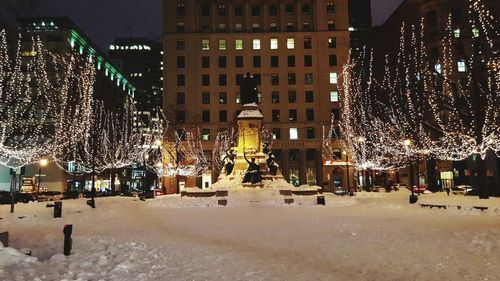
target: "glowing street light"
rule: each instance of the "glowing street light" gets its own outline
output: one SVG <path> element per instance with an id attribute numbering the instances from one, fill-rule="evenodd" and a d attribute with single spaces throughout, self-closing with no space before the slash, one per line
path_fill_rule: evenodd
<path id="1" fill-rule="evenodd" d="M 36 195 L 37 197 L 40 189 L 41 183 L 41 177 L 42 167 L 44 167 L 48 164 L 48 160 L 46 159 L 40 159 L 39 164 L 38 179 L 38 183 Z"/>

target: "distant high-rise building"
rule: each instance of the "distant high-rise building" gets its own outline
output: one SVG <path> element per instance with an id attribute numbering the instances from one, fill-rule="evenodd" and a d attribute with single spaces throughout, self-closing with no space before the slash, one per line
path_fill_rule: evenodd
<path id="1" fill-rule="evenodd" d="M 264 116 L 263 125 L 273 134 L 274 140 L 273 148 L 285 178 L 295 185 L 310 183 L 322 186 L 327 190 L 346 186 L 346 173 L 341 174 L 344 163 L 322 158 L 322 146 L 321 139 L 323 127 L 329 125 L 332 114 L 339 118 L 341 94 L 340 90 L 342 66 L 347 62 L 349 49 L 349 25 L 347 0 L 256 1 L 168 0 L 164 0 L 164 48 L 165 52 L 164 91 L 164 111 L 172 121 L 171 126 L 178 128 L 200 128 L 205 149 L 210 150 L 218 133 L 236 126 L 236 116 L 242 108 L 240 96 L 239 80 L 249 71 L 258 82 L 260 108 Z M 338 146 L 338 159 L 342 158 L 342 147 Z"/>
<path id="2" fill-rule="evenodd" d="M 350 40 L 351 48 L 354 49 L 359 48 L 367 44 L 372 26 L 371 4 L 371 0 L 348 0 L 349 9 L 348 7 L 349 21 Z"/>

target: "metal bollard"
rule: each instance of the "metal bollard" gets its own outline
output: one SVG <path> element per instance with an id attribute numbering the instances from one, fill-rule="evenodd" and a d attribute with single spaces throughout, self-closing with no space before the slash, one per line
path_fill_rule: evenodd
<path id="1" fill-rule="evenodd" d="M 64 236 L 64 255 L 69 256 L 71 252 L 72 246 L 72 240 L 71 236 L 72 232 L 72 226 L 70 223 L 69 225 L 65 225 L 63 230 Z"/>
<path id="2" fill-rule="evenodd" d="M 62 202 L 58 201 L 59 202 L 54 202 L 54 204 L 47 204 L 46 207 L 49 208 L 53 207 L 54 209 L 53 217 L 56 218 L 61 218 L 62 214 Z"/>
<path id="3" fill-rule="evenodd" d="M 324 205 L 326 204 L 324 196 L 317 196 L 317 205 Z"/>
<path id="4" fill-rule="evenodd" d="M 95 200 L 93 199 L 89 199 L 91 200 L 87 200 L 87 202 L 86 202 L 88 206 L 92 207 L 90 208 L 95 208 Z"/>

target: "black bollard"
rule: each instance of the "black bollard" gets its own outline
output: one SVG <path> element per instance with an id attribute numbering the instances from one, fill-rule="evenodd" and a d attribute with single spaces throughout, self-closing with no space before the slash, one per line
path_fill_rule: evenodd
<path id="1" fill-rule="evenodd" d="M 409 199 L 409 203 L 411 204 L 415 204 L 418 200 L 418 196 L 416 195 L 410 195 Z"/>
<path id="2" fill-rule="evenodd" d="M 72 232 L 72 226 L 70 223 L 69 225 L 65 225 L 63 230 L 64 236 L 64 255 L 69 256 L 71 252 L 72 246 L 72 240 L 71 236 Z"/>
<path id="3" fill-rule="evenodd" d="M 320 205 L 324 205 L 326 204 L 324 196 L 317 196 L 317 204 Z"/>
<path id="4" fill-rule="evenodd" d="M 61 218 L 62 216 L 62 202 L 60 201 L 56 202 L 54 202 L 54 218 Z"/>
<path id="5" fill-rule="evenodd" d="M 91 208 L 95 208 L 95 200 L 93 199 L 89 199 L 91 200 L 87 200 L 87 205 L 91 207 Z"/>

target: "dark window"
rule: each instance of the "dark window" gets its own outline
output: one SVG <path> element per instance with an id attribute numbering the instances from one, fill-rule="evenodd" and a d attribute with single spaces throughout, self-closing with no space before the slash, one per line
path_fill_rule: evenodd
<path id="1" fill-rule="evenodd" d="M 311 10 L 310 7 L 310 5 L 308 4 L 302 4 L 302 14 L 307 15 L 309 15 Z"/>
<path id="2" fill-rule="evenodd" d="M 219 4 L 218 7 L 218 16 L 226 16 L 226 6 L 223 4 Z"/>
<path id="3" fill-rule="evenodd" d="M 278 8 L 276 4 L 270 4 L 269 7 L 269 16 L 277 16 L 278 14 Z"/>
<path id="4" fill-rule="evenodd" d="M 211 111 L 206 110 L 202 111 L 202 122 L 210 122 L 210 112 Z"/>
<path id="5" fill-rule="evenodd" d="M 240 85 L 241 80 L 242 82 L 243 76 L 242 74 L 237 74 L 235 78 L 236 84 L 236 85 Z"/>
<path id="6" fill-rule="evenodd" d="M 336 37 L 331 37 L 329 38 L 328 39 L 328 48 L 336 48 L 337 44 L 336 43 Z"/>
<path id="7" fill-rule="evenodd" d="M 287 63 L 288 67 L 295 67 L 295 56 L 288 56 L 287 59 Z"/>
<path id="8" fill-rule="evenodd" d="M 427 33 L 431 36 L 435 36 L 437 34 L 438 30 L 438 18 L 436 10 L 428 11 L 425 17 L 425 26 L 429 28 L 429 32 Z"/>
<path id="9" fill-rule="evenodd" d="M 224 56 L 219 56 L 219 68 L 226 68 L 227 62 L 227 58 Z"/>
<path id="10" fill-rule="evenodd" d="M 302 31 L 306 31 L 305 32 L 311 31 L 311 27 L 310 23 L 306 23 L 306 22 L 302 24 Z"/>
<path id="11" fill-rule="evenodd" d="M 177 6 L 177 10 L 176 12 L 177 16 L 184 16 L 185 14 L 185 5 L 182 3 L 178 3 Z"/>
<path id="12" fill-rule="evenodd" d="M 312 109 L 306 109 L 306 121 L 314 121 L 314 110 Z"/>
<path id="13" fill-rule="evenodd" d="M 209 68 L 210 66 L 210 57 L 206 56 L 203 56 L 202 59 L 202 68 Z"/>
<path id="14" fill-rule="evenodd" d="M 306 85 L 310 85 L 313 84 L 313 74 L 311 73 L 305 73 L 304 76 L 304 81 Z"/>
<path id="15" fill-rule="evenodd" d="M 312 42 L 311 38 L 307 37 L 308 38 L 304 38 L 304 49 L 311 49 L 312 47 Z"/>
<path id="16" fill-rule="evenodd" d="M 177 101 L 176 103 L 180 105 L 181 104 L 185 104 L 185 93 L 183 92 L 178 92 L 177 95 Z"/>
<path id="17" fill-rule="evenodd" d="M 299 155 L 300 153 L 298 149 L 292 149 L 290 150 L 289 151 L 289 160 L 292 161 L 298 161 L 299 159 Z"/>
<path id="18" fill-rule="evenodd" d="M 209 16 L 210 12 L 210 6 L 208 5 L 202 5 L 201 8 L 201 15 L 204 16 Z"/>
<path id="19" fill-rule="evenodd" d="M 280 102 L 279 93 L 278 91 L 273 91 L 272 94 L 272 103 L 278 103 Z"/>
<path id="20" fill-rule="evenodd" d="M 327 13 L 335 13 L 335 5 L 333 1 L 329 1 L 328 3 L 327 1 Z"/>
<path id="21" fill-rule="evenodd" d="M 257 85 L 261 85 L 262 83 L 261 78 L 261 74 L 254 74 L 253 76 Z"/>
<path id="22" fill-rule="evenodd" d="M 251 15 L 254 16 L 260 16 L 260 5 L 256 4 L 254 4 L 253 6 L 252 4 L 251 11 Z"/>
<path id="23" fill-rule="evenodd" d="M 312 66 L 312 56 L 310 55 L 305 55 L 304 58 L 304 66 L 308 67 Z"/>
<path id="24" fill-rule="evenodd" d="M 335 25 L 335 21 L 331 20 L 333 21 L 328 21 L 327 26 L 328 31 L 335 31 L 336 27 Z"/>
<path id="25" fill-rule="evenodd" d="M 306 129 L 307 139 L 314 139 L 316 138 L 315 133 L 315 128 L 313 127 L 307 127 Z"/>
<path id="26" fill-rule="evenodd" d="M 253 23 L 252 26 L 252 32 L 260 32 L 260 24 L 258 23 Z"/>
<path id="27" fill-rule="evenodd" d="M 288 102 L 291 103 L 295 103 L 297 102 L 297 98 L 296 91 L 289 91 L 288 94 Z"/>
<path id="28" fill-rule="evenodd" d="M 280 121 L 280 110 L 272 110 L 272 121 Z"/>
<path id="29" fill-rule="evenodd" d="M 180 22 L 178 23 L 177 24 L 177 32 L 184 32 L 185 30 L 185 26 L 184 22 Z"/>
<path id="30" fill-rule="evenodd" d="M 185 121 L 185 111 L 176 111 L 176 122 L 180 123 L 184 123 Z"/>
<path id="31" fill-rule="evenodd" d="M 234 15 L 237 16 L 243 16 L 243 7 L 241 6 L 235 6 L 234 11 Z"/>
<path id="32" fill-rule="evenodd" d="M 227 122 L 227 112 L 226 110 L 223 110 L 219 111 L 219 122 Z"/>
<path id="33" fill-rule="evenodd" d="M 177 86 L 185 86 L 185 75 L 181 74 L 178 74 L 177 77 Z"/>
<path id="34" fill-rule="evenodd" d="M 235 67 L 238 68 L 242 68 L 244 65 L 243 60 L 243 56 L 236 56 L 235 59 Z"/>
<path id="35" fill-rule="evenodd" d="M 269 28 L 270 32 L 276 32 L 278 31 L 278 27 L 276 23 L 270 23 L 270 24 Z"/>
<path id="36" fill-rule="evenodd" d="M 295 73 L 288 73 L 288 85 L 295 85 L 296 83 L 296 77 Z"/>
<path id="37" fill-rule="evenodd" d="M 305 94 L 305 99 L 306 103 L 312 103 L 314 100 L 314 96 L 313 91 L 306 91 Z"/>
<path id="38" fill-rule="evenodd" d="M 201 24 L 201 31 L 204 32 L 210 32 L 210 29 L 209 24 Z"/>
<path id="39" fill-rule="evenodd" d="M 225 92 L 220 92 L 219 95 L 219 104 L 227 104 L 227 93 Z"/>
<path id="40" fill-rule="evenodd" d="M 309 161 L 315 161 L 316 159 L 316 150 L 314 149 L 307 149 L 306 152 L 306 160 Z"/>
<path id="41" fill-rule="evenodd" d="M 337 56 L 335 55 L 329 55 L 329 66 L 337 66 Z"/>
<path id="42" fill-rule="evenodd" d="M 294 32 L 294 27 L 293 23 L 287 23 L 286 26 L 286 31 L 289 32 Z"/>
<path id="43" fill-rule="evenodd" d="M 286 4 L 285 8 L 286 14 L 287 15 L 293 15 L 294 13 L 294 5 L 292 4 Z"/>
<path id="44" fill-rule="evenodd" d="M 202 92 L 202 104 L 210 104 L 210 93 L 208 92 Z"/>
<path id="45" fill-rule="evenodd" d="M 333 138 L 337 139 L 341 137 L 341 132 L 339 127 L 334 127 L 333 130 L 332 134 L 332 138 Z M 339 150 L 338 155 L 336 155 L 337 159 L 341 159 L 341 155 Z"/>
<path id="46" fill-rule="evenodd" d="M 202 77 L 202 86 L 209 86 L 210 84 L 210 78 L 209 74 L 203 74 Z"/>
<path id="47" fill-rule="evenodd" d="M 271 74 L 271 85 L 279 85 L 279 75 L 278 73 L 275 73 Z"/>
<path id="48" fill-rule="evenodd" d="M 339 109 L 335 108 L 333 109 L 331 109 L 331 115 L 333 116 L 334 120 L 340 120 L 339 118 L 340 114 Z"/>
<path id="49" fill-rule="evenodd" d="M 272 128 L 272 132 L 274 140 L 275 139 L 281 139 L 281 129 L 279 128 Z"/>
<path id="50" fill-rule="evenodd" d="M 253 67 L 257 68 L 261 67 L 261 57 L 259 56 L 253 56 Z"/>
<path id="51" fill-rule="evenodd" d="M 185 68 L 185 57 L 183 56 L 178 56 L 177 59 L 177 68 Z"/>
<path id="52" fill-rule="evenodd" d="M 225 74 L 219 74 L 219 86 L 226 86 L 227 84 L 227 75 Z"/>
<path id="53" fill-rule="evenodd" d="M 279 67 L 279 57 L 277 56 L 271 56 L 271 67 Z"/>
<path id="54" fill-rule="evenodd" d="M 185 50 L 185 40 L 177 40 L 176 49 L 179 50 Z"/>

